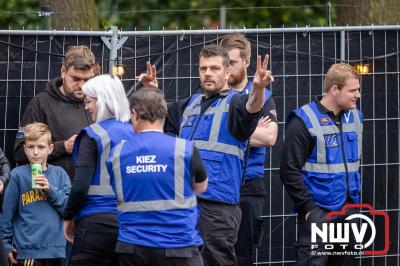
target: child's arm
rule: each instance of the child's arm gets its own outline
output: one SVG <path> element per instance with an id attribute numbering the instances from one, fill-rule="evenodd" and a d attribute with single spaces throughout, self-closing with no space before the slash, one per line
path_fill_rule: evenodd
<path id="1" fill-rule="evenodd" d="M 0 194 L 4 192 L 3 191 L 9 180 L 10 172 L 10 167 L 9 162 L 6 157 L 2 150 L 0 148 Z"/>
<path id="2" fill-rule="evenodd" d="M 59 187 L 57 187 L 50 183 L 49 186 L 47 193 L 48 193 L 48 200 L 51 205 L 55 208 L 57 212 L 61 215 L 64 209 L 67 202 L 71 187 L 70 181 L 69 177 L 64 170 L 62 170 L 59 177 L 61 181 Z"/>
<path id="3" fill-rule="evenodd" d="M 18 176 L 11 175 L 10 181 L 5 192 L 3 204 L 3 213 L 1 217 L 0 229 L 0 233 L 3 239 L 4 246 L 5 250 L 4 250 L 7 255 L 13 250 L 13 246 L 11 244 L 13 237 L 14 232 L 13 231 L 13 223 L 14 219 L 17 214 L 19 206 L 19 198 L 21 194 L 19 186 Z"/>

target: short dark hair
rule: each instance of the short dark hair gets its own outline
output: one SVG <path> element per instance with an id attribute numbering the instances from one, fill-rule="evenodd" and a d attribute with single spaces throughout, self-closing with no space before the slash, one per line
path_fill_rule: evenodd
<path id="1" fill-rule="evenodd" d="M 92 69 L 93 67 L 96 71 L 97 70 L 98 64 L 96 63 L 96 59 L 94 55 L 90 49 L 86 46 L 85 45 L 82 45 L 78 46 L 72 46 L 68 47 L 67 51 L 65 54 L 64 58 L 63 65 L 67 70 L 71 67 L 75 68 L 74 69 L 86 71 Z"/>
<path id="2" fill-rule="evenodd" d="M 201 59 L 201 57 L 208 58 L 216 56 L 218 56 L 222 57 L 223 61 L 223 65 L 226 67 L 228 67 L 230 62 L 229 55 L 226 49 L 218 45 L 213 44 L 203 47 L 202 49 L 199 56 Z"/>
<path id="3" fill-rule="evenodd" d="M 133 93 L 129 100 L 130 104 L 130 109 L 135 111 L 138 115 L 139 118 L 145 120 L 149 121 L 153 123 L 157 120 L 163 120 L 167 115 L 167 104 L 165 100 L 164 95 L 162 91 L 158 89 L 148 87 L 144 87 L 139 90 Z"/>

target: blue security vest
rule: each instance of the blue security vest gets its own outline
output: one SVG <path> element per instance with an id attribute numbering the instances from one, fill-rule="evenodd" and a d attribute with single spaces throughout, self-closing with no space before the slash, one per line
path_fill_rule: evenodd
<path id="1" fill-rule="evenodd" d="M 361 188 L 359 171 L 362 148 L 362 133 L 363 129 L 361 112 L 357 109 L 346 111 L 342 116 L 342 133 L 328 114 L 322 114 L 319 110 L 316 102 L 311 102 L 294 111 L 295 113 L 305 124 L 315 143 L 312 153 L 307 157 L 306 162 L 302 169 L 301 174 L 310 194 L 317 205 L 329 210 L 340 210 L 349 196 L 354 203 L 359 203 L 359 196 Z"/>
<path id="2" fill-rule="evenodd" d="M 260 177 L 264 178 L 264 167 L 265 159 L 267 152 L 267 151 L 266 147 L 249 147 L 249 149 L 247 159 L 247 166 L 245 179 L 248 180 L 252 180 Z M 248 94 L 251 92 L 252 88 L 252 81 L 249 80 L 245 87 L 241 93 L 244 94 Z M 269 89 L 265 89 L 264 103 L 266 103 L 269 99 L 271 97 L 271 93 Z"/>
<path id="3" fill-rule="evenodd" d="M 110 154 L 112 148 L 121 142 L 128 140 L 133 137 L 134 131 L 130 123 L 119 121 L 113 118 L 111 118 L 91 125 L 83 129 L 74 143 L 73 156 L 74 161 L 78 158 L 80 141 L 83 134 L 85 131 L 88 136 L 96 141 L 98 154 L 98 159 L 95 174 L 94 172 L 89 190 L 82 207 L 77 217 L 78 218 L 98 213 L 117 213 L 116 209 L 117 199 L 110 184 L 110 178 L 106 166 L 106 161 Z"/>
<path id="4" fill-rule="evenodd" d="M 119 242 L 148 247 L 161 248 L 176 248 L 202 245 L 202 240 L 196 227 L 197 221 L 197 202 L 195 193 L 192 187 L 192 181 L 190 171 L 194 142 L 169 136 L 159 132 L 149 131 L 139 133 L 131 140 L 115 147 L 107 163 L 111 178 L 111 182 L 118 198 Z"/>
<path id="5" fill-rule="evenodd" d="M 238 204 L 239 200 L 243 171 L 243 159 L 247 141 L 241 141 L 233 137 L 228 128 L 229 108 L 232 98 L 237 92 L 230 90 L 223 93 L 223 97 L 213 102 L 203 115 L 200 115 L 203 94 L 194 94 L 191 98 L 182 116 L 179 136 L 185 139 L 194 140 L 195 144 L 199 151 L 207 170 L 208 178 L 208 187 L 206 191 L 197 196 L 201 198 L 217 201 L 230 204 Z"/>

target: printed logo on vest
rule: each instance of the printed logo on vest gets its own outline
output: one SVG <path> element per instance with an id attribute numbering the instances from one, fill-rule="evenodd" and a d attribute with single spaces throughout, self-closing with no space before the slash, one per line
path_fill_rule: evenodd
<path id="1" fill-rule="evenodd" d="M 189 116 L 187 120 L 183 126 L 184 127 L 192 127 L 195 119 L 196 115 L 193 115 Z"/>
<path id="2" fill-rule="evenodd" d="M 329 117 L 322 117 L 321 119 L 320 117 L 320 122 L 325 125 L 327 125 L 329 123 L 330 119 Z"/>
<path id="3" fill-rule="evenodd" d="M 331 135 L 326 135 L 324 136 L 327 149 L 328 148 L 332 148 L 340 146 L 338 144 L 337 134 L 329 134 Z"/>

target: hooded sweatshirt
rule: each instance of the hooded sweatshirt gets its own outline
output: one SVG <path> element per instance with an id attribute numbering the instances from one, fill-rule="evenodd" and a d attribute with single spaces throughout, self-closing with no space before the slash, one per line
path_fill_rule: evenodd
<path id="1" fill-rule="evenodd" d="M 65 96 L 61 93 L 60 88 L 63 78 L 59 77 L 49 81 L 45 90 L 34 97 L 29 103 L 22 117 L 19 129 L 17 133 L 14 148 L 14 153 L 15 161 L 20 164 L 28 163 L 23 147 L 24 141 L 24 131 L 23 127 L 28 124 L 35 122 L 41 122 L 46 124 L 50 128 L 54 145 L 54 149 L 52 153 L 48 158 L 49 163 L 60 166 L 65 170 L 71 179 L 74 177 L 74 170 L 72 156 L 66 152 L 64 142 L 69 139 L 72 135 L 79 133 L 81 129 L 87 126 L 91 123 L 91 119 L 89 115 L 85 110 L 83 101 L 79 102 Z"/>
<path id="2" fill-rule="evenodd" d="M 43 172 L 50 184 L 48 192 L 38 189 L 32 189 L 32 181 L 30 164 L 17 167 L 12 170 L 10 180 L 5 192 L 3 213 L 1 217 L 0 226 L 0 232 L 4 242 L 6 255 L 12 250 L 11 241 L 16 245 L 18 259 L 42 259 L 61 258 L 65 257 L 65 250 L 66 240 L 63 234 L 63 222 L 61 215 L 66 204 L 71 185 L 68 177 L 66 173 L 61 167 L 49 165 L 47 170 Z"/>

